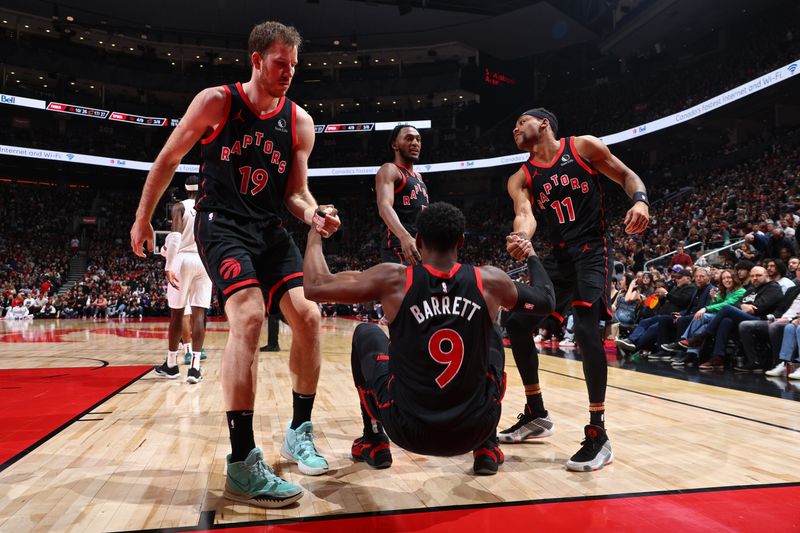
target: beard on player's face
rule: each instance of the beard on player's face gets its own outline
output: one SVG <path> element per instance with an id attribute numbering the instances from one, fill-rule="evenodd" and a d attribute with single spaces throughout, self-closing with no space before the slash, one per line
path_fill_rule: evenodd
<path id="1" fill-rule="evenodd" d="M 400 156 L 406 161 L 409 161 L 415 163 L 419 161 L 419 152 L 412 153 L 410 147 L 407 147 L 399 149 Z"/>

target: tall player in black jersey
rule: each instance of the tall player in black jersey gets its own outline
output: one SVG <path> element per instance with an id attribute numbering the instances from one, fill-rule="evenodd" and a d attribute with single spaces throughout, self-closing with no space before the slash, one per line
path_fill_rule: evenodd
<path id="1" fill-rule="evenodd" d="M 622 186 L 633 203 L 625 218 L 625 231 L 629 234 L 644 232 L 649 222 L 649 206 L 645 187 L 640 178 L 611 152 L 603 142 L 592 136 L 557 138 L 557 118 L 543 107 L 526 111 L 518 119 L 512 134 L 518 147 L 532 155 L 508 181 L 508 191 L 514 203 L 513 233 L 509 236 L 507 250 L 514 258 L 523 259 L 525 255 L 518 242 L 532 237 L 537 228 L 537 220 L 544 220 L 553 253 L 543 261 L 555 287 L 557 315 L 562 315 L 570 305 L 573 313 L 575 338 L 583 359 L 583 368 L 589 395 L 590 424 L 585 427 L 585 439 L 580 450 L 566 462 L 567 468 L 578 472 L 600 469 L 614 458 L 604 427 L 605 395 L 607 380 L 607 365 L 602 339 L 599 333 L 599 320 L 611 318 L 608 300 L 613 253 L 607 236 L 600 173 Z M 537 322 L 526 315 L 511 314 L 506 325 L 515 359 L 525 387 L 527 402 L 517 424 L 499 434 L 501 442 L 517 442 L 550 434 L 553 426 L 543 404 L 538 375 L 538 355 L 532 338 Z"/>
<path id="2" fill-rule="evenodd" d="M 422 263 L 412 267 L 384 262 L 363 272 L 330 273 L 323 255 L 319 236 L 311 230 L 304 259 L 305 293 L 311 300 L 351 303 L 381 300 L 389 323 L 389 337 L 375 324 L 360 324 L 353 335 L 351 359 L 354 380 L 360 396 L 364 434 L 353 443 L 352 456 L 376 468 L 390 467 L 392 460 L 387 435 L 398 445 L 415 453 L 444 456 L 473 452 L 476 474 L 495 474 L 504 457 L 495 439 L 505 385 L 504 354 L 501 339 L 492 322 L 500 306 L 542 316 L 552 311 L 554 302 L 553 287 L 529 241 L 512 236 L 520 255 L 525 254 L 531 275 L 531 286 L 514 283 L 503 271 L 491 266 L 475 267 L 458 263 L 458 251 L 464 243 L 464 214 L 448 203 L 434 203 L 418 214 L 416 242 Z"/>
<path id="3" fill-rule="evenodd" d="M 420 255 L 415 242 L 416 231 L 416 217 L 429 203 L 427 188 L 420 175 L 414 171 L 414 163 L 418 162 L 422 144 L 421 136 L 415 127 L 406 125 L 398 125 L 393 130 L 390 137 L 390 147 L 394 154 L 394 162 L 383 164 L 376 176 L 375 185 L 379 215 L 384 222 L 386 230 L 381 247 L 381 261 L 415 265 L 420 261 Z"/>
<path id="4" fill-rule="evenodd" d="M 293 331 L 289 365 L 293 389 L 293 416 L 280 455 L 296 463 L 304 474 L 317 475 L 328 471 L 328 463 L 315 449 L 310 418 L 320 370 L 319 307 L 303 297 L 301 254 L 281 223 L 283 207 L 326 237 L 337 230 L 340 224 L 332 207 L 319 207 L 307 186 L 307 162 L 314 143 L 313 120 L 304 110 L 285 97 L 294 74 L 301 37 L 295 29 L 276 22 L 265 22 L 254 27 L 249 38 L 249 56 L 252 67 L 250 81 L 205 89 L 197 95 L 158 156 L 148 176 L 131 233 L 131 244 L 135 253 L 142 256 L 144 243 L 152 252 L 153 232 L 149 219 L 182 158 L 199 139 L 201 143 L 201 180 L 196 219 L 195 236 L 202 261 L 217 289 L 229 323 L 229 335 L 223 355 L 221 376 L 232 451 L 228 458 L 225 497 L 263 507 L 282 507 L 302 497 L 302 489 L 277 477 L 264 461 L 262 451 L 255 446 L 253 419 L 257 373 L 256 350 L 266 310 L 273 313 L 280 309 Z"/>

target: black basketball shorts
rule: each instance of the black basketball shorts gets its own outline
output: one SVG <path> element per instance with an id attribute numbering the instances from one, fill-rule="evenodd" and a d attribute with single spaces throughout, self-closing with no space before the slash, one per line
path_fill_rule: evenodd
<path id="1" fill-rule="evenodd" d="M 598 302 L 601 307 L 601 319 L 611 319 L 612 315 L 609 306 L 609 295 L 613 270 L 613 251 L 606 239 L 594 239 L 581 244 L 571 245 L 561 245 L 553 247 L 553 253 L 544 258 L 543 265 L 554 286 L 556 302 L 554 315 L 562 319 L 568 307 L 591 307 Z"/>
<path id="2" fill-rule="evenodd" d="M 401 247 L 393 247 L 391 248 L 381 248 L 380 259 L 382 263 L 393 263 L 407 265 L 407 266 L 411 264 L 404 258 Z"/>
<path id="3" fill-rule="evenodd" d="M 288 289 L 302 286 L 303 262 L 299 249 L 285 228 L 275 223 L 235 218 L 218 212 L 198 212 L 195 224 L 195 237 L 200 255 L 206 269 L 218 292 L 218 298 L 222 305 L 233 294 L 242 289 L 256 287 L 260 288 L 264 296 L 267 314 L 279 313 L 279 302 Z"/>

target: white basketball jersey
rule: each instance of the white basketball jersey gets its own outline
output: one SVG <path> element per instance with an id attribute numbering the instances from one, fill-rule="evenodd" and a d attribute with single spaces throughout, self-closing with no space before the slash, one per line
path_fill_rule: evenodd
<path id="1" fill-rule="evenodd" d="M 187 199 L 182 201 L 184 208 L 183 218 L 184 226 L 181 237 L 178 253 L 198 253 L 194 235 L 194 226 L 196 213 L 195 208 L 195 199 Z"/>

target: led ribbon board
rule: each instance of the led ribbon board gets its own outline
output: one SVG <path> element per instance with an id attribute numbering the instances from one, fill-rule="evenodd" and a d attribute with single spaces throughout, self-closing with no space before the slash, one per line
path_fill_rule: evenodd
<path id="1" fill-rule="evenodd" d="M 646 135 L 690 120 L 792 78 L 798 70 L 798 60 L 682 111 L 620 132 L 600 137 L 608 146 Z M 4 145 L 0 145 L 0 155 L 54 160 L 59 161 L 148 171 L 153 164 L 149 162 L 129 160 Z M 495 167 L 518 163 L 527 159 L 530 154 L 521 153 L 491 158 L 429 164 L 417 164 L 416 168 L 424 172 L 442 172 Z M 308 177 L 374 175 L 379 170 L 377 166 L 308 169 Z M 35 100 L 0 94 L 0 104 L 17 105 L 44 109 Z M 374 123 L 375 131 L 391 130 L 398 124 L 410 124 L 420 129 L 431 127 L 430 121 L 411 121 Z M 185 173 L 199 173 L 199 165 L 181 164 L 176 172 Z M 314 128 L 317 133 L 333 125 L 318 125 Z"/>

